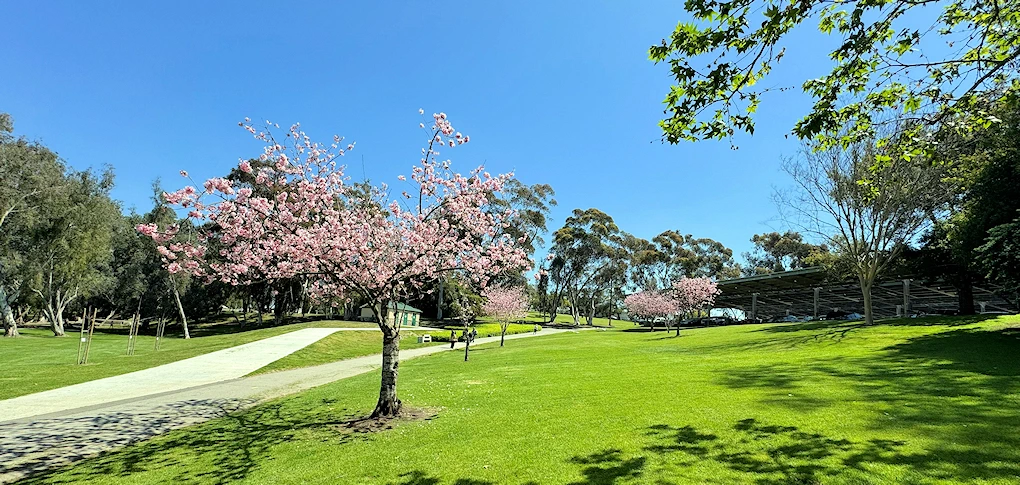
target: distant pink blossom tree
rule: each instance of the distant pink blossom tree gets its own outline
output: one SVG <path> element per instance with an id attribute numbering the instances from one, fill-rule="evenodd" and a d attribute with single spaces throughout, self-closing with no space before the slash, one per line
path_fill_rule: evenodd
<path id="1" fill-rule="evenodd" d="M 492 287 L 483 292 L 482 296 L 486 299 L 483 309 L 486 315 L 490 316 L 499 323 L 501 330 L 501 336 L 500 347 L 504 345 L 505 335 L 511 322 L 520 320 L 528 316 L 529 303 L 527 293 L 523 287 Z"/>
<path id="2" fill-rule="evenodd" d="M 672 287 L 672 292 L 679 308 L 679 313 L 683 314 L 692 315 L 698 313 L 705 308 L 711 306 L 714 302 L 716 297 L 721 293 L 716 282 L 709 278 L 705 277 L 699 277 L 695 278 L 682 278 L 674 283 Z M 677 330 L 679 334 L 679 327 Z"/>
<path id="3" fill-rule="evenodd" d="M 652 327 L 654 330 L 654 320 L 661 317 L 665 319 L 668 329 L 669 323 L 669 316 L 678 312 L 679 308 L 676 301 L 670 296 L 662 292 L 654 291 L 643 291 L 626 296 L 624 303 L 630 313 L 641 319 L 652 322 Z"/>
<path id="4" fill-rule="evenodd" d="M 382 375 L 379 397 L 371 417 L 396 416 L 402 408 L 397 393 L 400 323 L 387 317 L 392 304 L 411 295 L 424 292 L 444 273 L 456 272 L 484 286 L 493 275 L 530 268 L 530 263 L 519 242 L 502 233 L 515 213 L 489 210 L 489 197 L 500 190 L 512 174 L 492 176 L 480 167 L 465 175 L 451 171 L 449 160 L 439 160 L 439 147 L 466 144 L 470 138 L 456 131 L 443 113 L 437 113 L 427 131 L 429 140 L 410 176 L 397 179 L 408 186 L 396 201 L 390 199 L 388 186 L 368 187 L 351 185 L 337 159 L 355 147 L 336 135 L 329 146 L 312 142 L 295 123 L 280 141 L 273 134 L 274 126 L 267 121 L 264 130 L 258 130 L 247 119 L 241 125 L 267 146 L 259 157 L 265 166 L 256 170 L 248 161 L 239 162 L 239 170 L 255 175 L 255 183 L 264 186 L 273 197 L 260 197 L 247 187 L 235 189 L 231 181 L 220 177 L 207 180 L 201 190 L 191 185 L 163 196 L 167 202 L 187 211 L 199 233 L 192 243 L 177 238 L 181 227 L 171 226 L 162 230 L 152 225 L 140 225 L 136 228 L 159 243 L 159 250 L 170 273 L 183 272 L 235 284 L 306 276 L 311 280 L 310 295 L 328 301 L 345 301 L 355 292 L 369 301 L 383 336 Z M 206 203 L 206 196 L 215 197 L 217 201 Z"/>

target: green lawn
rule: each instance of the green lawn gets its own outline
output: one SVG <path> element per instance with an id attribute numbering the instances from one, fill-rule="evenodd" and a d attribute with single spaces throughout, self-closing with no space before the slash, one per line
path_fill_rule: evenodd
<path id="1" fill-rule="evenodd" d="M 503 348 L 481 345 L 467 363 L 456 353 L 442 353 L 402 363 L 399 389 L 405 404 L 439 410 L 433 420 L 399 423 L 394 429 L 373 433 L 350 433 L 343 422 L 370 412 L 378 392 L 378 373 L 361 375 L 109 453 L 33 480 L 42 483 L 316 483 L 368 483 L 418 485 L 547 484 L 826 483 L 845 484 L 1020 483 L 1020 343 L 1017 316 L 993 319 L 937 318 L 887 321 L 870 327 L 860 322 L 820 322 L 693 329 L 676 338 L 665 332 L 587 331 L 511 341 Z"/>
<path id="2" fill-rule="evenodd" d="M 139 335 L 134 356 L 126 356 L 127 337 L 125 328 L 115 332 L 97 331 L 94 335 L 87 365 L 81 366 L 75 364 L 79 340 L 77 333 L 68 332 L 66 337 L 54 338 L 49 330 L 30 328 L 20 330 L 22 336 L 18 338 L 0 338 L 0 368 L 5 370 L 0 376 L 0 400 L 148 368 L 308 327 L 363 327 L 376 325 L 357 322 L 325 320 L 243 331 L 232 325 L 197 326 L 192 335 L 201 335 L 188 340 L 169 335 L 162 340 L 160 352 L 154 351 L 154 336 Z"/>
<path id="3" fill-rule="evenodd" d="M 275 371 L 323 364 L 345 359 L 381 353 L 382 345 L 382 332 L 354 331 L 334 333 L 296 352 L 282 358 L 252 373 L 252 375 Z M 401 332 L 400 348 L 403 350 L 437 344 L 417 343 L 417 337 L 425 332 L 404 328 Z"/>

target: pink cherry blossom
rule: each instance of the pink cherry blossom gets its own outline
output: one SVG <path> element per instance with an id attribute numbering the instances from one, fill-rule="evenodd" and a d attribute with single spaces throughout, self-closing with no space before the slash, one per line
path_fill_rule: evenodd
<path id="1" fill-rule="evenodd" d="M 675 299 L 664 293 L 655 291 L 642 291 L 627 296 L 624 300 L 624 304 L 630 313 L 640 319 L 645 320 L 652 320 L 662 317 L 668 317 L 679 312 L 679 307 Z"/>
<path id="2" fill-rule="evenodd" d="M 701 277 L 697 278 L 683 278 L 673 284 L 671 291 L 679 306 L 681 313 L 692 314 L 712 305 L 717 295 L 721 293 L 716 282 L 707 277 Z"/>
<path id="3" fill-rule="evenodd" d="M 179 241 L 175 225 L 161 230 L 153 225 L 139 225 L 136 230 L 160 243 L 164 264 L 170 269 L 234 284 L 301 277 L 308 278 L 310 295 L 326 302 L 345 301 L 353 291 L 366 298 L 377 308 L 386 308 L 390 302 L 432 290 L 437 280 L 451 273 L 462 276 L 484 287 L 493 276 L 527 270 L 532 266 L 520 244 L 502 230 L 517 214 L 512 210 L 495 209 L 490 203 L 492 193 L 499 193 L 512 174 L 484 177 L 482 166 L 463 174 L 451 170 L 450 160 L 440 160 L 432 145 L 456 133 L 444 112 L 439 114 L 422 162 L 405 179 L 413 188 L 404 201 L 390 200 L 385 183 L 365 191 L 351 190 L 342 166 L 336 162 L 345 152 L 337 147 L 338 136 L 331 145 L 316 144 L 294 123 L 285 135 L 273 135 L 272 124 L 260 131 L 246 121 L 242 127 L 265 145 L 259 159 L 270 163 L 258 169 L 254 183 L 276 195 L 267 199 L 246 186 L 235 191 L 232 181 L 218 177 L 206 180 L 202 194 L 190 186 L 163 196 L 169 205 L 189 209 L 189 216 L 202 222 L 194 224 L 197 237 Z M 393 345 L 384 357 L 383 386 L 391 386 L 395 397 L 397 347 Z M 379 321 L 386 342 L 398 342 L 400 329 L 391 322 Z M 376 413 L 394 413 L 394 401 L 381 398 Z M 243 171 L 255 170 L 245 161 L 238 166 Z"/>

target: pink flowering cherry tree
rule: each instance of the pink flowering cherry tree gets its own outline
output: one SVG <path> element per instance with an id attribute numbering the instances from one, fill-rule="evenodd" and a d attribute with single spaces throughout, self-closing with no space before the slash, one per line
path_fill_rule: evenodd
<path id="1" fill-rule="evenodd" d="M 152 225 L 141 225 L 136 229 L 160 242 L 159 250 L 170 273 L 183 271 L 212 280 L 217 279 L 234 285 L 304 276 L 310 279 L 309 295 L 328 301 L 346 301 L 355 293 L 369 301 L 383 338 L 382 374 L 379 398 L 371 417 L 398 416 L 402 406 L 397 394 L 400 327 L 387 311 L 399 300 L 426 291 L 442 274 L 455 272 L 484 286 L 494 275 L 526 269 L 531 265 L 519 242 L 502 233 L 515 213 L 488 211 L 489 195 L 497 193 L 513 174 L 491 176 L 480 167 L 464 175 L 451 170 L 450 160 L 439 160 L 439 147 L 454 147 L 468 142 L 470 138 L 455 131 L 444 113 L 435 114 L 428 131 L 429 140 L 409 178 L 397 177 L 406 187 L 395 200 L 386 184 L 366 189 L 350 184 L 338 159 L 355 146 L 336 136 L 329 146 L 315 143 L 295 124 L 279 140 L 270 124 L 260 131 L 247 120 L 241 125 L 266 145 L 256 171 L 248 161 L 240 161 L 239 169 L 254 176 L 272 197 L 260 197 L 249 188 L 235 189 L 230 179 L 216 178 L 206 180 L 202 190 L 191 186 L 163 195 L 167 202 L 187 211 L 199 233 L 193 242 L 176 242 L 178 227 L 162 231 Z"/>
<path id="2" fill-rule="evenodd" d="M 526 317 L 528 313 L 529 305 L 527 293 L 523 287 L 491 287 L 482 294 L 486 301 L 483 306 L 484 313 L 497 321 L 501 329 L 501 336 L 500 347 L 504 346 L 505 335 L 511 322 L 518 321 Z"/>
<path id="3" fill-rule="evenodd" d="M 700 312 L 707 307 L 711 307 L 714 302 L 716 297 L 721 293 L 716 282 L 709 278 L 705 277 L 698 277 L 696 278 L 682 278 L 674 283 L 672 287 L 673 296 L 677 303 L 681 314 L 693 315 Z M 679 326 L 676 331 L 679 335 Z"/>
<path id="4" fill-rule="evenodd" d="M 670 296 L 664 293 L 656 291 L 642 291 L 627 296 L 624 300 L 624 304 L 630 313 L 642 320 L 653 322 L 652 329 L 654 329 L 654 320 L 661 317 L 665 319 L 668 327 L 669 317 L 678 312 L 679 308 L 677 302 Z"/>

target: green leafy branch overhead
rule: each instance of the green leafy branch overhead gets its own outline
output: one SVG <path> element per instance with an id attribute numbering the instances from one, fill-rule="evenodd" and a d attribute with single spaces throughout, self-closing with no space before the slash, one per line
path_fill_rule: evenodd
<path id="1" fill-rule="evenodd" d="M 981 99 L 990 93 L 1005 94 L 1020 91 L 1017 75 L 1020 53 L 1020 0 L 868 0 L 846 1 L 820 0 L 687 0 L 684 7 L 696 21 L 679 24 L 671 36 L 648 50 L 651 61 L 669 64 L 675 82 L 664 99 L 663 139 L 670 143 L 711 139 L 729 139 L 739 132 L 754 133 L 756 112 L 766 92 L 782 88 L 762 87 L 762 83 L 785 56 L 790 33 L 799 26 L 816 22 L 820 33 L 839 38 L 839 46 L 828 54 L 832 69 L 820 78 L 804 80 L 801 88 L 815 100 L 812 109 L 797 122 L 791 132 L 800 139 L 816 141 L 821 149 L 837 145 L 844 147 L 874 137 L 878 125 L 892 121 L 910 126 L 909 143 L 899 142 L 905 154 L 927 149 L 926 127 L 950 125 L 956 130 L 967 131 L 996 121 L 982 106 Z"/>

